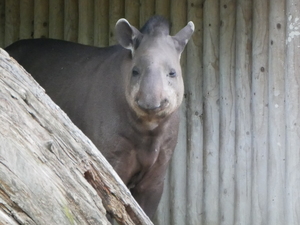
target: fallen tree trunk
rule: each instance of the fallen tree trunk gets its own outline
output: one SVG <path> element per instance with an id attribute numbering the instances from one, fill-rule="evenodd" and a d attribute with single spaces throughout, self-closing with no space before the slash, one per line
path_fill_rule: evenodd
<path id="1" fill-rule="evenodd" d="M 86 136 L 75 126 L 61 109 L 46 95 L 44 91 L 23 68 L 2 49 L 0 49 L 0 224 L 61 224 L 111 224 L 107 219 L 107 212 L 121 224 L 152 224 L 148 218 L 132 197 L 128 190 L 106 160 Z"/>

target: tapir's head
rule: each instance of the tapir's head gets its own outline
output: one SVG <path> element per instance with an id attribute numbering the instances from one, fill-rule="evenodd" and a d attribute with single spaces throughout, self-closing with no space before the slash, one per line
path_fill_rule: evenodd
<path id="1" fill-rule="evenodd" d="M 155 16 L 148 21 L 140 31 L 130 25 L 128 21 L 124 19 L 120 19 L 116 25 L 116 34 L 119 44 L 125 48 L 131 50 L 130 69 L 127 74 L 126 93 L 126 98 L 128 103 L 138 117 L 149 120 L 163 118 L 169 115 L 179 107 L 183 98 L 184 88 L 180 63 L 180 56 L 186 45 L 194 30 L 194 24 L 190 22 L 174 36 L 169 36 L 169 26 L 167 21 L 161 17 Z"/>

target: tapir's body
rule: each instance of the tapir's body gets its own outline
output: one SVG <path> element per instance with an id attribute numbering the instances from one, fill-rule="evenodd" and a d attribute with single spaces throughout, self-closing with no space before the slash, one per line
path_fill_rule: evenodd
<path id="1" fill-rule="evenodd" d="M 117 24 L 117 29 L 120 45 L 103 48 L 92 47 L 64 41 L 46 39 L 26 40 L 17 42 L 6 49 L 44 88 L 49 96 L 66 112 L 71 119 L 94 143 L 114 168 L 126 185 L 130 188 L 133 195 L 141 206 L 149 216 L 153 215 L 157 207 L 163 188 L 163 180 L 168 163 L 176 145 L 179 122 L 178 109 L 182 99 L 183 87 L 179 62 L 180 54 L 184 47 L 178 50 L 170 44 L 170 52 L 164 53 L 169 50 L 165 47 L 166 43 L 156 43 L 160 38 L 164 38 L 162 34 L 154 35 L 153 40 L 147 41 L 147 34 L 142 34 L 124 20 Z M 190 24 L 190 31 L 185 40 L 184 46 L 194 29 Z M 131 28 L 132 33 L 124 38 L 122 33 L 125 26 L 125 35 Z M 163 66 L 163 60 L 167 60 Z M 176 76 L 173 75 L 176 69 Z"/>

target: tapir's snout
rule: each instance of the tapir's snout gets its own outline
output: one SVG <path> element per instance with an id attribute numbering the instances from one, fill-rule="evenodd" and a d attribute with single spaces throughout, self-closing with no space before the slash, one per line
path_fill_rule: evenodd
<path id="1" fill-rule="evenodd" d="M 145 101 L 142 99 L 137 98 L 136 101 L 136 103 L 140 109 L 144 111 L 149 114 L 156 113 L 161 111 L 167 108 L 169 104 L 169 102 L 166 98 L 160 101 L 152 102 L 154 101 L 148 101 L 150 102 Z"/>
<path id="2" fill-rule="evenodd" d="M 151 115 L 159 113 L 166 109 L 169 105 L 170 102 L 169 102 L 167 93 L 164 80 L 165 79 L 162 75 L 161 77 L 161 72 L 158 70 L 153 69 L 149 68 L 146 72 L 141 78 L 141 79 L 138 92 L 136 93 L 135 100 L 137 107 L 144 112 Z"/>

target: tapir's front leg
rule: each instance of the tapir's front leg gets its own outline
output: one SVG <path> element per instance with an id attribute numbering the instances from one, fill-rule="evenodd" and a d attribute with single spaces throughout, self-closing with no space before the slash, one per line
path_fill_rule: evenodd
<path id="1" fill-rule="evenodd" d="M 132 189 L 132 194 L 133 196 L 147 215 L 150 219 L 152 219 L 157 209 L 158 205 L 160 201 L 163 190 L 163 181 L 159 186 L 150 188 L 147 188 L 143 190 L 139 190 L 139 188 L 136 188 Z"/>
<path id="2" fill-rule="evenodd" d="M 153 217 L 156 211 L 162 195 L 164 183 L 164 179 L 166 171 L 168 164 L 168 162 L 162 163 L 164 164 L 159 164 L 159 162 L 156 162 L 152 167 L 150 170 L 143 178 L 135 187 L 131 189 L 131 192 L 133 196 L 147 215 L 148 215 L 149 219 Z"/>

